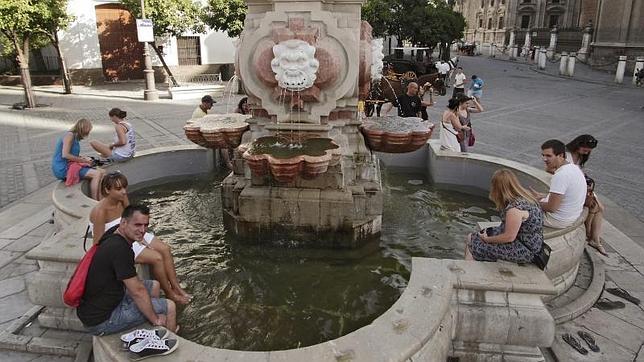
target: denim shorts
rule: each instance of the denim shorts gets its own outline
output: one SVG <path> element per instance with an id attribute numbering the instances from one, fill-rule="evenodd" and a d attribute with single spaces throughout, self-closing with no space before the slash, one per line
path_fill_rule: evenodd
<path id="1" fill-rule="evenodd" d="M 147 321 L 147 319 L 139 310 L 134 301 L 127 291 L 120 304 L 116 306 L 107 320 L 95 326 L 86 327 L 87 331 L 91 334 L 98 336 L 116 333 L 125 330 L 135 327 Z M 162 298 L 151 298 L 151 300 L 155 313 L 160 314 L 167 315 L 167 300 Z M 153 280 L 144 280 L 143 282 L 149 294 L 151 295 Z"/>
<path id="2" fill-rule="evenodd" d="M 133 157 L 132 156 L 126 157 L 112 152 L 111 156 L 107 158 L 113 162 L 124 162 L 129 160 Z"/>

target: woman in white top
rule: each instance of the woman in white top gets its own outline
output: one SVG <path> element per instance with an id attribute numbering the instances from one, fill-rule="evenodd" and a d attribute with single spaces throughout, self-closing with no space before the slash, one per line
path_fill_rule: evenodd
<path id="1" fill-rule="evenodd" d="M 112 122 L 114 123 L 115 131 L 114 141 L 108 145 L 96 140 L 91 141 L 90 144 L 94 150 L 101 154 L 102 157 L 105 157 L 117 162 L 126 161 L 133 157 L 135 153 L 136 139 L 134 128 L 130 123 L 124 120 L 127 115 L 127 113 L 118 108 L 113 108 L 108 113 Z"/>
<path id="2" fill-rule="evenodd" d="M 586 237 L 589 245 L 594 248 L 606 257 L 607 253 L 602 244 L 600 238 L 602 227 L 604 207 L 594 192 L 595 183 L 593 179 L 585 175 L 587 183 L 587 196 L 584 206 L 588 208 L 588 214 L 585 221 Z M 597 145 L 598 141 L 591 135 L 585 134 L 577 137 L 566 145 L 566 160 L 573 164 L 577 165 L 583 170 L 585 164 L 588 160 L 592 151 Z"/>
<path id="3" fill-rule="evenodd" d="M 191 297 L 180 286 L 176 273 L 170 247 L 151 233 L 146 232 L 142 240 L 133 242 L 132 247 L 134 254 L 135 262 L 150 265 L 154 276 L 159 282 L 167 298 L 184 305 L 189 302 Z M 129 205 L 127 190 L 128 181 L 124 175 L 118 172 L 109 172 L 102 180 L 100 190 L 104 198 L 91 210 L 89 219 L 94 243 L 98 243 L 106 231 L 119 224 L 123 210 Z"/>
<path id="4" fill-rule="evenodd" d="M 469 127 L 461 125 L 458 114 L 460 100 L 458 97 L 454 97 L 449 100 L 447 108 L 449 108 L 443 112 L 441 123 L 440 137 L 441 149 L 460 153 L 461 149 L 457 136 L 460 131 L 466 131 L 470 129 Z"/>

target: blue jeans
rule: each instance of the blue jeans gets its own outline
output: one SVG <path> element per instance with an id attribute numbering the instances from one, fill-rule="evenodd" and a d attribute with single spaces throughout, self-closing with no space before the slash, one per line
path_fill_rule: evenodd
<path id="1" fill-rule="evenodd" d="M 120 303 L 112 312 L 109 318 L 105 321 L 95 326 L 86 327 L 87 331 L 91 334 L 99 336 L 116 333 L 125 330 L 130 329 L 147 321 L 147 319 L 140 311 L 132 298 L 126 290 L 126 294 Z M 150 297 L 155 313 L 167 315 L 167 300 L 162 298 L 156 298 Z M 148 293 L 151 295 L 153 280 L 144 280 L 143 282 Z"/>

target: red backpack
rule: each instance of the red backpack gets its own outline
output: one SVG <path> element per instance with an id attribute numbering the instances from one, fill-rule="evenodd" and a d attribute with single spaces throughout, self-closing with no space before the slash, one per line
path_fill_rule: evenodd
<path id="1" fill-rule="evenodd" d="M 69 306 L 75 308 L 79 306 L 85 290 L 85 284 L 87 279 L 88 271 L 94 256 L 98 248 L 98 245 L 94 244 L 86 253 L 80 261 L 69 281 L 63 296 L 64 303 Z"/>

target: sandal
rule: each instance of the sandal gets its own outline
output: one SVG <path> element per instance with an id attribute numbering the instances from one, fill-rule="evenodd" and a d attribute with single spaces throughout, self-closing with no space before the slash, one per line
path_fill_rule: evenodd
<path id="1" fill-rule="evenodd" d="M 591 351 L 595 352 L 599 352 L 601 350 L 600 349 L 597 345 L 593 337 L 588 333 L 584 331 L 578 331 L 577 333 L 581 339 L 585 341 Z"/>
<path id="2" fill-rule="evenodd" d="M 600 243 L 598 243 L 590 242 L 589 240 L 588 245 L 590 246 L 597 250 L 599 253 L 605 256 L 608 256 L 608 254 L 604 248 Z"/>
<path id="3" fill-rule="evenodd" d="M 623 302 L 610 300 L 606 298 L 602 298 L 599 300 L 594 304 L 598 309 L 603 310 L 610 310 L 621 309 L 625 308 L 625 304 Z"/>
<path id="4" fill-rule="evenodd" d="M 587 355 L 588 351 L 582 346 L 581 345 L 578 340 L 568 333 L 563 333 L 562 338 L 565 342 L 576 350 L 581 354 L 583 355 Z"/>
<path id="5" fill-rule="evenodd" d="M 621 288 L 608 288 L 605 290 L 609 293 L 624 299 L 634 304 L 639 305 L 640 303 L 640 299 L 631 295 L 630 294 L 629 292 Z"/>

